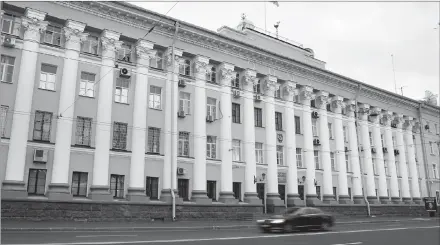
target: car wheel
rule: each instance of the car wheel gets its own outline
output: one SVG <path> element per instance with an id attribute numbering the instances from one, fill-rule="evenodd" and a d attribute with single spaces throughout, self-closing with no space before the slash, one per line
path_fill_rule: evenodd
<path id="1" fill-rule="evenodd" d="M 331 227 L 329 222 L 325 221 L 324 220 L 321 224 L 321 230 L 325 231 L 330 229 L 330 227 Z"/>
<path id="2" fill-rule="evenodd" d="M 285 233 L 289 233 L 293 232 L 294 228 L 292 224 L 288 223 L 284 225 L 284 231 Z"/>

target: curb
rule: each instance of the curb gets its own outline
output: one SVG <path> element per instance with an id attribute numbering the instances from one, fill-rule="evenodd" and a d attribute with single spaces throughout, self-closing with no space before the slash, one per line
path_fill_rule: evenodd
<path id="1" fill-rule="evenodd" d="M 250 224 L 246 225 L 238 225 L 208 226 L 210 225 L 204 226 L 182 227 L 151 227 L 146 226 L 142 227 L 97 227 L 93 228 L 75 227 L 58 227 L 36 228 L 2 228 L 1 231 L 64 231 L 131 231 L 154 230 L 160 231 L 177 230 L 216 230 L 239 229 L 244 229 L 255 228 L 257 224 Z M 341 224 L 354 224 L 377 223 L 394 223 L 398 222 L 411 220 L 416 221 L 421 221 L 414 219 L 407 219 L 403 220 L 366 220 L 356 221 L 336 222 L 336 225 Z M 426 220 L 435 220 L 427 218 Z"/>

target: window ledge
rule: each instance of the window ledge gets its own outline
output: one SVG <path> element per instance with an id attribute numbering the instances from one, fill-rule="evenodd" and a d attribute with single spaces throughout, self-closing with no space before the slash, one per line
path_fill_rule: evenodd
<path id="1" fill-rule="evenodd" d="M 9 84 L 13 84 L 12 80 L 11 82 L 1 80 L 0 82 L 2 83 Z"/>
<path id="2" fill-rule="evenodd" d="M 149 69 L 151 69 L 155 71 L 165 72 L 166 71 L 162 68 L 158 68 L 150 66 L 149 65 Z"/>
<path id="3" fill-rule="evenodd" d="M 37 88 L 40 90 L 51 92 L 56 92 L 56 90 L 45 89 L 43 88 Z"/>
<path id="4" fill-rule="evenodd" d="M 164 156 L 159 153 L 161 152 L 147 152 L 144 154 L 149 155 L 159 155 Z"/>
<path id="5" fill-rule="evenodd" d="M 34 140 L 28 140 L 28 142 L 41 143 L 54 145 L 56 144 L 49 141 L 39 140 L 32 139 Z"/>
<path id="6" fill-rule="evenodd" d="M 59 45 L 49 43 L 43 42 L 41 42 L 41 45 L 43 45 L 55 48 L 61 49 L 65 49 L 61 44 Z"/>
<path id="7" fill-rule="evenodd" d="M 71 145 L 72 147 L 83 148 L 91 149 L 95 149 L 95 148 L 90 146 L 84 145 L 74 144 L 76 145 Z"/>
<path id="8" fill-rule="evenodd" d="M 187 156 L 179 155 L 177 156 L 181 158 L 194 159 L 194 157 Z"/>
<path id="9" fill-rule="evenodd" d="M 163 111 L 163 110 L 161 107 L 160 109 L 156 108 L 149 107 L 149 109 L 157 111 Z"/>
<path id="10" fill-rule="evenodd" d="M 127 101 L 127 103 L 123 102 L 119 102 L 115 101 L 116 104 L 127 105 L 127 106 L 130 105 Z"/>
<path id="11" fill-rule="evenodd" d="M 122 152 L 131 153 L 131 151 L 124 149 L 111 148 L 110 150 L 116 152 Z"/>
<path id="12" fill-rule="evenodd" d="M 231 122 L 237 124 L 243 124 L 240 122 Z"/>
<path id="13" fill-rule="evenodd" d="M 95 54 L 87 52 L 80 52 L 80 54 L 87 56 L 96 57 L 97 58 L 101 56 L 99 54 Z"/>
<path id="14" fill-rule="evenodd" d="M 129 62 L 121 60 L 117 59 L 119 60 L 116 60 L 116 63 L 119 64 L 117 65 L 122 64 L 130 66 L 134 66 L 134 63 L 133 62 Z"/>
<path id="15" fill-rule="evenodd" d="M 84 98 L 95 99 L 95 96 L 79 95 L 78 94 L 79 97 Z"/>

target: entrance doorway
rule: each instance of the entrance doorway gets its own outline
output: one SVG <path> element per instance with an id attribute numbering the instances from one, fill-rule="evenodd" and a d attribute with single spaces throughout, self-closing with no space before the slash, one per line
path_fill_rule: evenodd
<path id="1" fill-rule="evenodd" d="M 264 204 L 265 188 L 265 184 L 263 183 L 257 183 L 257 189 L 258 199 L 259 197 L 261 201 L 262 199 L 262 204 Z"/>

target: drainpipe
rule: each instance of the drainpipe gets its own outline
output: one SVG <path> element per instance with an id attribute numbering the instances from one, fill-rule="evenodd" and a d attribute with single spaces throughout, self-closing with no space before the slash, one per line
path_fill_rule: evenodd
<path id="1" fill-rule="evenodd" d="M 427 156 L 426 149 L 424 132 L 422 122 L 422 108 L 423 102 L 421 102 L 420 101 L 418 110 L 419 122 L 419 129 L 421 133 L 421 141 L 423 156 L 425 175 L 426 183 L 427 187 L 428 197 L 431 197 L 431 186 L 429 182 L 429 169 Z"/>
<path id="2" fill-rule="evenodd" d="M 363 86 L 359 85 L 358 90 L 355 97 L 355 120 L 356 132 L 358 136 L 357 139 L 358 141 L 358 145 L 361 145 L 359 134 L 358 125 L 359 125 L 358 116 L 358 98 L 360 94 L 362 87 Z M 363 192 L 364 200 L 366 204 L 368 216 L 372 216 L 371 215 L 370 205 L 366 195 L 367 188 L 366 187 L 364 179 L 364 175 L 361 171 L 361 177 L 360 175 L 362 185 L 363 187 Z M 359 164 L 361 164 L 361 159 L 359 159 Z"/>
<path id="3" fill-rule="evenodd" d="M 175 194 L 173 188 L 175 185 L 176 180 L 174 174 L 175 169 L 172 168 L 171 173 L 171 186 L 170 190 L 172 198 L 172 221 L 176 221 L 176 205 Z M 172 78 L 173 76 L 172 82 L 178 82 L 173 80 L 175 75 L 174 73 L 175 61 L 175 44 L 177 37 L 179 27 L 179 23 L 177 20 L 175 23 L 175 31 L 172 43 Z M 176 108 L 174 108 L 174 104 L 172 101 L 171 106 L 171 125 L 173 125 L 173 120 L 176 120 L 175 117 L 177 115 L 176 113 L 172 114 Z M 174 83 L 172 87 L 171 85 L 171 94 L 174 94 Z M 175 150 L 171 149 L 171 155 L 172 159 L 177 156 L 172 155 L 174 151 Z M 173 147 L 174 143 L 170 146 Z M 172 100 L 174 99 L 173 97 Z M 171 163 L 172 165 L 172 160 Z"/>

